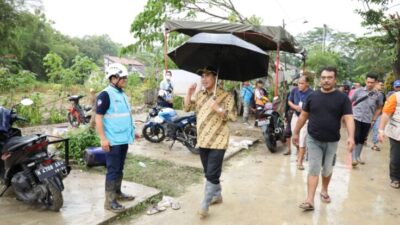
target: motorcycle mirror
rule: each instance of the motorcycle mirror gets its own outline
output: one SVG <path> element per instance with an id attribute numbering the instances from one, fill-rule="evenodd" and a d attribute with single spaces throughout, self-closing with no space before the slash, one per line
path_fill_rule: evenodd
<path id="1" fill-rule="evenodd" d="M 33 104 L 33 101 L 31 99 L 27 98 L 26 98 L 22 100 L 21 101 L 20 103 L 25 106 L 28 106 Z"/>

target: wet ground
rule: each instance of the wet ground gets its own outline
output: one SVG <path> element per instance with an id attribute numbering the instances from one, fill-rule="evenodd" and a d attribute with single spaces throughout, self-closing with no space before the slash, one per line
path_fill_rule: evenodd
<path id="1" fill-rule="evenodd" d="M 85 224 L 98 224 L 115 219 L 117 215 L 104 209 L 104 176 L 90 173 L 81 172 L 78 170 L 72 170 L 70 175 L 64 180 L 65 190 L 63 191 L 64 205 L 59 212 L 48 211 L 45 207 L 39 204 L 28 204 L 17 201 L 12 192 L 8 191 L 7 195 L 0 199 L 0 224 L 9 225 L 27 225 L 38 224 L 42 225 L 53 224 L 51 225 L 66 224 L 76 225 Z M 129 209 L 134 207 L 139 204 L 156 196 L 160 193 L 159 190 L 134 183 L 124 181 L 122 184 L 123 191 L 137 197 L 133 202 L 122 203 Z"/>
<path id="2" fill-rule="evenodd" d="M 235 224 L 241 225 L 288 224 L 306 224 L 321 225 L 325 224 L 338 225 L 356 224 L 371 225 L 381 224 L 390 225 L 398 225 L 400 221 L 400 190 L 394 189 L 389 186 L 388 169 L 389 155 L 388 143 L 383 144 L 381 152 L 373 151 L 367 145 L 363 153 L 366 164 L 352 170 L 350 154 L 346 151 L 344 143 L 341 142 L 339 146 L 338 157 L 330 187 L 330 195 L 333 201 L 329 204 L 322 203 L 316 196 L 315 211 L 303 212 L 298 206 L 306 197 L 307 162 L 305 171 L 300 171 L 296 169 L 295 155 L 283 157 L 282 152 L 274 154 L 268 152 L 263 143 L 258 144 L 250 153 L 232 159 L 229 166 L 225 168 L 222 177 L 222 181 L 224 201 L 221 205 L 212 206 L 210 210 L 210 217 L 205 220 L 200 220 L 196 214 L 203 195 L 203 184 L 194 185 L 188 189 L 187 193 L 177 199 L 182 203 L 182 209 L 177 211 L 170 210 L 151 216 L 144 215 L 136 219 L 120 221 L 119 224 L 157 225 L 202 224 L 228 225 Z M 317 196 L 319 196 L 320 185 L 317 190 Z"/>

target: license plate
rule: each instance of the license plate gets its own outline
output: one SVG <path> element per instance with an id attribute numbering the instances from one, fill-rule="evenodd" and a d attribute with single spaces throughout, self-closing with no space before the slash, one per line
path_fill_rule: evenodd
<path id="1" fill-rule="evenodd" d="M 260 126 L 269 125 L 269 120 L 258 120 L 257 125 Z"/>
<path id="2" fill-rule="evenodd" d="M 66 167 L 63 161 L 59 161 L 55 162 L 50 165 L 35 170 L 35 173 L 40 181 L 42 181 L 47 178 L 55 176 L 56 174 L 60 174 L 66 171 Z"/>

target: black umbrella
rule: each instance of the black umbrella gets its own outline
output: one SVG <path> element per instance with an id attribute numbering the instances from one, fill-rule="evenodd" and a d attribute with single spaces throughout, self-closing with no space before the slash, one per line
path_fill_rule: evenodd
<path id="1" fill-rule="evenodd" d="M 245 81 L 268 75 L 268 68 L 269 56 L 262 50 L 256 46 L 241 39 L 231 34 L 200 33 L 190 38 L 187 42 L 168 53 L 168 55 L 180 69 L 186 70 L 192 72 L 197 73 L 197 71 L 206 67 L 211 67 L 215 68 L 219 79 L 237 81 Z"/>

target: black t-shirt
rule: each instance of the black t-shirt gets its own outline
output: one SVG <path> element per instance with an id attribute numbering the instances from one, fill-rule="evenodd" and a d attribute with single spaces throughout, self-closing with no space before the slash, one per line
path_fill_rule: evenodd
<path id="1" fill-rule="evenodd" d="M 304 106 L 303 110 L 309 113 L 308 131 L 309 135 L 315 139 L 322 142 L 334 142 L 339 141 L 340 137 L 341 118 L 344 115 L 352 114 L 352 108 L 351 103 L 348 97 L 344 94 L 336 90 L 332 92 L 328 93 L 324 93 L 319 90 L 314 92 L 308 97 Z"/>

